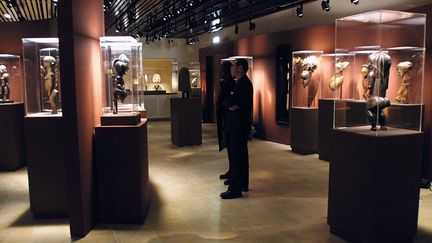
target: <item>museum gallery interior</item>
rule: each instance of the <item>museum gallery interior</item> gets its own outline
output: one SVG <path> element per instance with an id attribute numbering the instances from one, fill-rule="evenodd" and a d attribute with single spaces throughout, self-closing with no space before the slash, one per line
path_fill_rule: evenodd
<path id="1" fill-rule="evenodd" d="M 360 242 L 432 242 L 432 98 L 432 2 L 428 0 L 287 0 L 283 1 L 247 0 L 73 0 L 0 0 L 0 201 L 0 242 Z M 248 186 L 230 201 L 221 192 L 233 190 L 234 177 L 220 179 L 232 164 L 225 143 L 240 133 L 230 133 L 224 119 L 220 127 L 220 99 L 225 82 L 223 65 L 232 65 L 231 70 L 244 69 L 240 62 L 248 63 L 247 75 L 253 86 L 252 120 L 248 143 Z M 234 97 L 243 78 L 236 78 L 233 90 L 227 95 Z M 239 107 L 227 105 L 227 111 L 234 115 Z"/>

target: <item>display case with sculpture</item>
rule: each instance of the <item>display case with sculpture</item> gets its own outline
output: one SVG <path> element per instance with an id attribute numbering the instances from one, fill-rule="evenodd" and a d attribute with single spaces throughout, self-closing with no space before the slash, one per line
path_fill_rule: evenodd
<path id="1" fill-rule="evenodd" d="M 150 83 L 152 77 L 143 71 L 142 62 L 142 44 L 130 36 L 109 36 L 99 38 L 102 57 L 102 107 L 101 124 L 96 126 L 94 138 L 97 193 L 99 199 L 97 203 L 99 222 L 108 223 L 142 223 L 146 215 L 149 203 L 149 189 L 147 127 L 147 119 L 141 116 L 144 109 L 143 94 L 146 89 L 145 82 Z"/>
<path id="2" fill-rule="evenodd" d="M 305 50 L 301 51 L 296 51 L 292 52 L 292 65 L 293 69 L 292 73 L 291 96 L 290 122 L 291 126 L 291 147 L 294 152 L 304 154 L 316 153 L 318 144 L 318 100 L 320 96 L 320 86 L 322 81 L 321 64 L 321 59 L 322 51 L 310 50 Z"/>
<path id="3" fill-rule="evenodd" d="M 64 107 L 62 105 L 62 78 L 60 65 L 61 61 L 58 38 L 23 38 L 22 42 L 25 89 L 25 99 L 26 115 L 24 120 L 25 142 L 25 156 L 27 164 L 31 213 L 36 217 L 61 216 L 66 216 L 68 211 L 68 199 L 66 181 L 66 164 L 70 157 L 70 152 L 63 142 L 70 138 L 70 132 L 65 127 Z"/>
<path id="4" fill-rule="evenodd" d="M 349 53 L 348 50 L 337 50 L 337 52 L 325 54 L 321 55 L 321 66 L 323 71 L 322 74 L 322 81 L 320 84 L 320 93 L 318 108 L 318 138 L 317 151 L 320 159 L 329 161 L 332 149 L 332 140 L 335 99 L 343 99 L 348 101 L 351 100 L 354 92 L 353 80 L 354 76 L 352 71 L 353 67 L 354 55 Z"/>
<path id="5" fill-rule="evenodd" d="M 100 37 L 100 44 L 102 56 L 103 66 L 104 87 L 103 91 L 101 125 L 137 125 L 140 121 L 141 115 L 144 110 L 143 96 L 139 94 L 145 91 L 144 80 L 150 78 L 143 73 L 142 64 L 142 44 L 138 42 L 132 37 Z"/>
<path id="6" fill-rule="evenodd" d="M 201 78 L 200 63 L 198 62 L 191 62 L 189 65 L 189 72 L 191 91 L 191 97 L 200 97 L 201 95 Z"/>
<path id="7" fill-rule="evenodd" d="M 341 18 L 336 20 L 336 37 L 335 46 L 336 50 L 345 49 L 355 56 L 352 65 L 354 77 L 352 86 L 354 91 L 350 100 L 335 99 L 333 149 L 330 159 L 328 210 L 327 220 L 331 232 L 351 242 L 411 242 L 417 230 L 419 191 L 419 183 L 421 179 L 423 147 L 423 83 L 425 44 L 426 14 L 382 10 L 378 10 Z M 392 191 L 391 185 L 403 185 Z"/>
<path id="8" fill-rule="evenodd" d="M 24 139 L 24 114 L 23 93 L 23 85 L 21 75 L 21 60 L 20 56 L 8 54 L 0 54 L 0 134 L 1 138 L 0 143 L 0 170 L 16 170 L 25 164 Z"/>

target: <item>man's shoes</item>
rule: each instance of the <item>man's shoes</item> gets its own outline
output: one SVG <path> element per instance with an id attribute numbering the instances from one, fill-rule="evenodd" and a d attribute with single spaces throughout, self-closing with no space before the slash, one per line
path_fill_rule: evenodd
<path id="1" fill-rule="evenodd" d="M 224 185 L 230 185 L 231 181 L 232 180 L 228 179 L 224 181 Z"/>
<path id="2" fill-rule="evenodd" d="M 222 174 L 218 177 L 221 179 L 228 179 L 229 177 L 229 172 L 224 173 L 226 174 Z"/>
<path id="3" fill-rule="evenodd" d="M 220 195 L 221 198 L 224 199 L 231 199 L 240 198 L 242 197 L 242 193 L 241 192 L 229 191 L 225 191 L 227 192 L 222 192 Z"/>

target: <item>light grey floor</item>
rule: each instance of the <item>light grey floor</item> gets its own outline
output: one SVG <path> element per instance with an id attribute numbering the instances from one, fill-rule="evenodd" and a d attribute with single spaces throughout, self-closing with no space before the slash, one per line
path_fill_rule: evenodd
<path id="1" fill-rule="evenodd" d="M 227 188 L 217 177 L 227 169 L 226 151 L 218 152 L 214 125 L 203 125 L 203 142 L 202 146 L 178 147 L 171 144 L 169 122 L 150 121 L 148 125 L 149 157 L 149 169 L 152 191 L 152 200 L 149 214 L 143 225 L 96 225 L 89 235 L 78 241 L 83 242 L 250 242 L 345 242 L 330 233 L 326 222 L 329 163 L 318 159 L 316 155 L 303 156 L 292 153 L 289 146 L 255 139 L 249 143 L 250 165 L 250 192 L 240 199 L 230 200 L 221 200 L 218 194 Z M 27 172 L 25 168 L 15 172 L 0 172 L 0 242 L 70 242 L 69 229 L 66 219 L 42 220 L 34 220 L 29 211 L 29 206 Z M 422 189 L 418 233 L 415 242 L 432 242 L 432 192 Z M 397 191 L 398 185 L 393 186 Z"/>

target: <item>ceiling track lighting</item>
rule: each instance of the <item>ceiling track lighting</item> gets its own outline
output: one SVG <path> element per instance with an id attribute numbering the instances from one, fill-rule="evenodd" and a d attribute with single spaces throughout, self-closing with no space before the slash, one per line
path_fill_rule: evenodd
<path id="1" fill-rule="evenodd" d="M 303 9 L 303 3 L 302 3 L 297 7 L 296 12 L 298 17 L 302 18 L 304 16 Z"/>
<path id="2" fill-rule="evenodd" d="M 321 2 L 321 6 L 323 11 L 328 11 L 326 12 L 330 11 L 330 0 L 324 0 Z"/>
<path id="3" fill-rule="evenodd" d="M 359 2 L 359 0 L 351 0 L 351 2 L 352 4 L 357 5 Z"/>
<path id="4" fill-rule="evenodd" d="M 234 29 L 235 34 L 238 34 L 239 33 L 239 29 L 238 24 L 235 24 L 235 31 Z"/>

